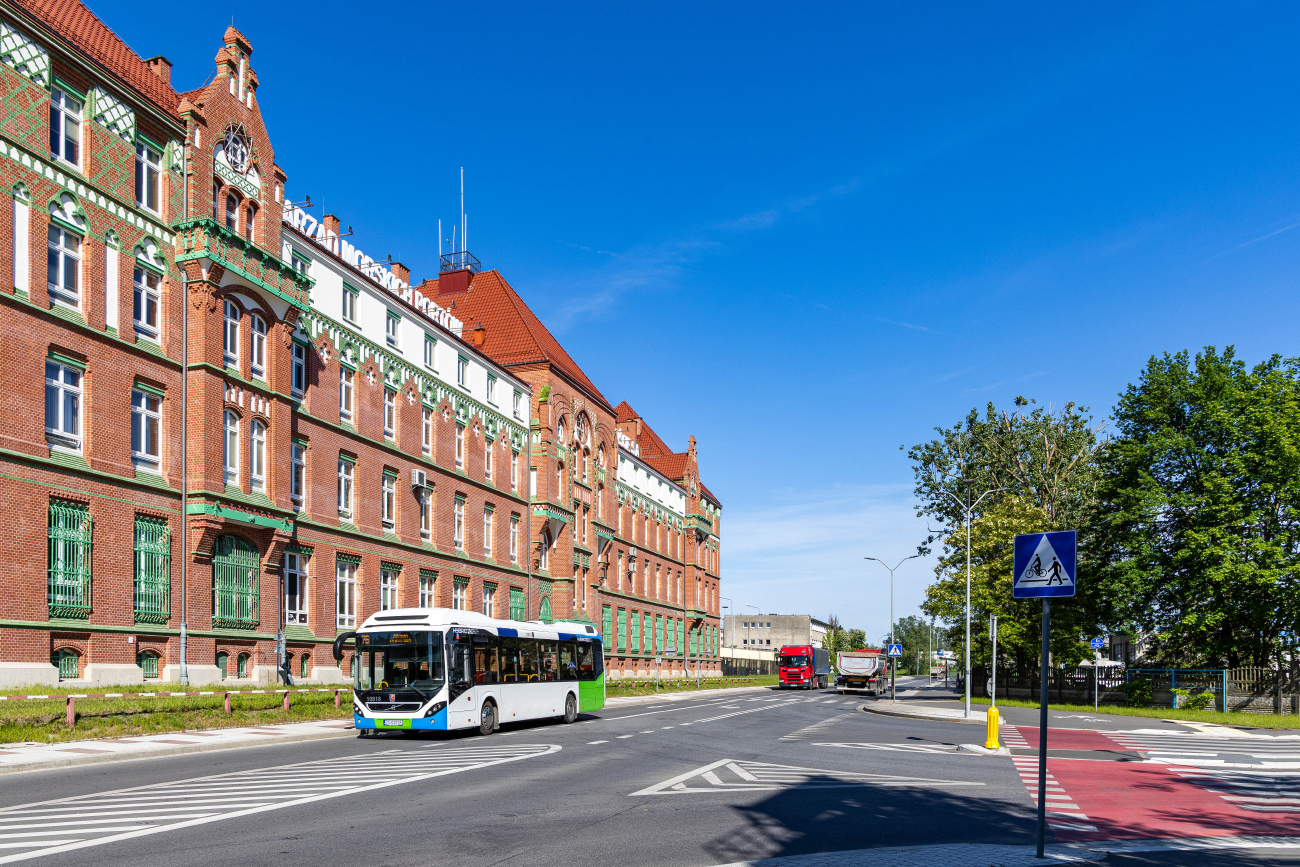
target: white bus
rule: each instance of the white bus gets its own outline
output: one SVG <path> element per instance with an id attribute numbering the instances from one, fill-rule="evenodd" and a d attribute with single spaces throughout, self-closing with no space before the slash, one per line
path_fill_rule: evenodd
<path id="1" fill-rule="evenodd" d="M 354 723 L 363 736 L 369 730 L 452 730 L 476 728 L 486 736 L 503 723 L 553 717 L 572 723 L 579 713 L 601 709 L 606 699 L 602 639 L 592 625 L 573 622 L 542 623 L 495 619 L 473 612 L 440 608 L 382 610 L 368 618 L 357 631 L 340 634 L 334 643 L 334 659 L 342 661 L 344 643 L 353 639 Z"/>

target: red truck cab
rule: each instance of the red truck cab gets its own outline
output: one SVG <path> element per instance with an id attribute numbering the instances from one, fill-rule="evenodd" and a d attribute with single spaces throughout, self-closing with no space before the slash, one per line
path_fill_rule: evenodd
<path id="1" fill-rule="evenodd" d="M 810 645 L 785 645 L 778 650 L 779 688 L 825 689 L 828 685 L 830 673 L 829 651 Z"/>

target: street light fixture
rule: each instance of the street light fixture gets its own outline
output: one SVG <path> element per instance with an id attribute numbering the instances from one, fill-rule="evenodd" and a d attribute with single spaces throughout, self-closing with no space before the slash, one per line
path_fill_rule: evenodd
<path id="1" fill-rule="evenodd" d="M 865 560 L 872 560 L 880 563 L 890 572 L 890 609 L 891 621 L 890 644 L 895 643 L 894 602 L 894 573 L 905 561 L 922 556 L 918 553 L 905 558 L 891 568 L 885 561 L 872 557 L 864 557 Z M 890 659 L 889 663 L 891 674 L 891 701 L 896 701 L 895 682 L 895 665 Z"/>
<path id="2" fill-rule="evenodd" d="M 973 504 L 969 502 L 969 490 L 967 494 L 967 502 L 964 503 L 949 491 L 942 491 L 953 499 L 964 514 L 966 526 L 966 550 L 967 556 L 966 585 L 965 626 L 964 671 L 965 675 L 964 718 L 969 719 L 971 702 L 971 657 L 970 653 L 971 631 L 971 525 L 973 511 L 986 496 L 1005 490 L 1005 486 L 986 491 L 977 498 Z"/>

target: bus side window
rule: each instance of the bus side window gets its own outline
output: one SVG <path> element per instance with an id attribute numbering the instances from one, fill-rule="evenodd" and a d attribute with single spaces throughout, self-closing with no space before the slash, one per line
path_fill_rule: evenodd
<path id="1" fill-rule="evenodd" d="M 547 682 L 553 682 L 559 680 L 557 648 L 556 641 L 539 641 L 540 680 Z"/>
<path id="2" fill-rule="evenodd" d="M 594 648 L 592 643 L 588 641 L 586 642 L 578 642 L 577 648 L 578 652 L 578 679 L 584 681 L 589 681 L 595 679 L 594 664 Z"/>
<path id="3" fill-rule="evenodd" d="M 502 683 L 513 683 L 519 681 L 519 648 L 520 640 L 512 637 L 504 637 L 500 639 L 501 647 L 500 661 Z"/>
<path id="4" fill-rule="evenodd" d="M 498 669 L 495 642 L 493 637 L 479 636 L 474 639 L 474 679 L 476 683 L 498 683 Z"/>
<path id="5" fill-rule="evenodd" d="M 560 642 L 560 676 L 563 681 L 574 681 L 578 679 L 577 668 L 577 641 L 571 640 Z"/>
<path id="6" fill-rule="evenodd" d="M 471 669 L 470 649 L 467 642 L 458 640 L 453 645 L 452 654 L 451 679 L 453 683 L 473 683 L 473 673 Z"/>
<path id="7" fill-rule="evenodd" d="M 603 645 L 600 643 L 595 643 L 592 645 L 593 653 L 593 675 L 592 679 L 594 679 L 603 673 Z"/>
<path id="8" fill-rule="evenodd" d="M 538 650 L 538 641 L 531 639 L 520 639 L 521 652 L 520 657 L 521 662 L 520 677 L 521 681 L 534 682 L 539 681 Z"/>

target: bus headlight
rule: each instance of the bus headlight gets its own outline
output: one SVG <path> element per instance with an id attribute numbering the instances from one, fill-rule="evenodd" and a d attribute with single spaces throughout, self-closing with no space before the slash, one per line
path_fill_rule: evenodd
<path id="1" fill-rule="evenodd" d="M 434 702 L 425 712 L 424 715 L 425 718 L 432 717 L 445 708 L 448 704 L 444 701 Z"/>

